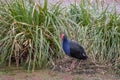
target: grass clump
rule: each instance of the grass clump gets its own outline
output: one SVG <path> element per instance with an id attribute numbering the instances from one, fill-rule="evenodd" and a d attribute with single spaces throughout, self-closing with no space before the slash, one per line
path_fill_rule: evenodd
<path id="1" fill-rule="evenodd" d="M 1 25 L 0 27 L 2 30 L 0 32 L 1 34 L 0 39 L 1 37 L 0 44 L 1 44 L 0 51 L 1 61 L 0 59 L 1 64 L 9 65 L 10 66 L 13 62 L 17 62 L 15 63 L 18 67 L 20 63 L 21 64 L 27 66 L 28 70 L 33 70 L 38 67 L 38 68 L 42 68 L 45 67 L 52 56 L 60 56 L 57 52 L 61 51 L 60 50 L 59 37 L 58 38 L 59 34 L 60 34 L 57 26 L 61 24 L 56 21 L 57 20 L 59 20 L 59 15 L 61 12 L 60 13 L 58 9 L 58 14 L 52 10 L 48 10 L 47 5 L 47 0 L 45 0 L 44 5 L 44 7 L 41 7 L 40 5 L 33 1 L 34 2 L 30 2 L 29 0 L 26 1 L 22 0 L 16 0 L 12 2 L 6 2 L 6 5 L 3 5 L 1 9 L 3 9 L 1 12 L 0 17 L 1 18 L 0 25 Z M 6 8 L 4 9 L 2 8 Z"/>
<path id="2" fill-rule="evenodd" d="M 119 71 L 120 69 L 120 68 L 118 68 L 120 60 L 120 15 L 118 12 L 117 14 L 114 7 L 112 12 L 111 10 L 110 12 L 108 4 L 107 6 L 103 6 L 103 3 L 100 2 L 95 3 L 97 4 L 99 3 L 99 5 L 94 5 L 96 4 L 91 3 L 88 1 L 83 0 L 80 5 L 74 5 L 74 4 L 69 7 L 71 7 L 69 11 L 68 12 L 69 17 L 72 21 L 76 22 L 77 25 L 73 25 L 73 33 L 77 38 L 77 40 L 81 42 L 85 47 L 87 49 L 87 53 L 89 53 L 89 55 L 93 62 L 100 63 L 104 65 L 109 65 L 109 67 L 117 67 Z"/>

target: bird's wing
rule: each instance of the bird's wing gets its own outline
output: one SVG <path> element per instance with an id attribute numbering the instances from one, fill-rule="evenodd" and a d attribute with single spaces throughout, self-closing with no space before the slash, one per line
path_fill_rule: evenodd
<path id="1" fill-rule="evenodd" d="M 80 53 L 80 49 L 79 44 L 73 41 L 70 41 L 70 50 L 78 53 L 79 51 Z"/>
<path id="2" fill-rule="evenodd" d="M 83 50 L 80 50 L 80 46 L 77 42 L 71 41 L 70 42 L 70 51 L 71 55 L 75 54 L 73 55 L 78 55 L 80 52 L 81 51 Z"/>
<path id="3" fill-rule="evenodd" d="M 84 57 L 85 55 L 86 57 L 86 54 L 83 47 L 76 42 L 72 41 L 70 41 L 70 53 L 72 57 L 79 58 L 80 59 Z"/>

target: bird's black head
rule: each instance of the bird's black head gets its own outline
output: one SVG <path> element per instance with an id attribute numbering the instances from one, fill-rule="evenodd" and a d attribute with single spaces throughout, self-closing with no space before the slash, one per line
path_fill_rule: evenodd
<path id="1" fill-rule="evenodd" d="M 67 40 L 67 38 L 66 34 L 61 34 L 61 39 L 63 40 Z"/>

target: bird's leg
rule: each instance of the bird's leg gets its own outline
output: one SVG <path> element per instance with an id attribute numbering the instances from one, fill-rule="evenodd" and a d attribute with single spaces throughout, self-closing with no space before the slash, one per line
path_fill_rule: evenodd
<path id="1" fill-rule="evenodd" d="M 72 60 L 72 62 L 69 69 L 68 67 L 66 71 L 70 71 L 74 69 L 75 67 L 75 63 L 78 61 L 76 60 Z"/>
<path id="2" fill-rule="evenodd" d="M 77 66 L 77 68 L 79 68 L 81 63 L 80 59 L 79 62 Z"/>
<path id="3" fill-rule="evenodd" d="M 74 69 L 75 67 L 75 63 L 76 65 L 77 60 L 72 60 L 72 62 L 70 68 L 70 69 Z"/>

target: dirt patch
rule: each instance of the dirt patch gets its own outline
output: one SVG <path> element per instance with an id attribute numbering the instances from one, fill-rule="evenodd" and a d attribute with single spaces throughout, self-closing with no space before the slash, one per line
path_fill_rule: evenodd
<path id="1" fill-rule="evenodd" d="M 73 59 L 72 59 L 68 57 L 68 58 L 63 59 L 61 60 L 57 60 L 55 63 L 55 65 L 53 69 L 51 70 L 52 69 L 41 70 L 37 70 L 31 73 L 24 70 L 18 70 L 20 69 L 10 71 L 6 71 L 10 69 L 4 70 L 0 70 L 0 80 L 120 80 L 120 76 L 113 74 L 108 73 L 108 69 L 109 71 L 108 67 L 103 66 L 95 64 L 95 63 L 89 61 L 91 60 L 85 61 L 81 61 L 80 65 L 78 65 L 79 61 L 76 63 L 76 66 L 74 70 L 72 71 L 70 71 L 68 72 L 64 70 L 68 67 L 69 67 Z"/>
<path id="2" fill-rule="evenodd" d="M 91 60 L 87 60 L 81 61 L 79 60 L 76 62 L 75 69 L 72 70 L 73 73 L 77 72 L 75 73 L 80 74 L 91 74 L 100 73 L 104 74 L 105 73 L 109 70 L 108 66 L 104 66 L 93 62 Z M 65 58 L 61 60 L 59 60 L 56 62 L 55 63 L 54 69 L 55 71 L 66 72 L 66 70 L 65 69 L 70 67 L 70 66 L 72 62 L 72 60 L 76 60 L 75 59 L 68 57 Z"/>
<path id="3" fill-rule="evenodd" d="M 108 66 L 104 66 L 104 65 L 92 62 L 90 59 L 84 61 L 80 61 L 79 60 L 77 62 L 74 70 L 70 71 L 66 71 L 66 68 L 70 67 L 70 66 L 72 62 L 72 60 L 74 60 L 73 58 L 67 57 L 61 60 L 56 61 L 55 64 L 56 64 L 54 68 L 52 69 L 55 71 L 68 74 L 72 75 L 74 77 L 73 80 L 120 80 L 120 76 L 113 73 L 112 75 L 111 71 L 112 71 L 110 67 Z M 79 62 L 80 62 L 80 66 L 79 63 Z"/>
<path id="4" fill-rule="evenodd" d="M 0 80 L 120 80 L 120 77 L 116 76 L 117 75 L 107 74 L 103 74 L 105 75 L 96 73 L 94 74 L 84 74 L 86 73 L 82 74 L 84 73 L 80 74 L 72 74 L 68 72 L 61 72 L 49 70 L 39 70 L 41 71 L 36 71 L 32 73 L 29 73 L 25 71 L 16 71 L 8 73 L 0 74 Z"/>

